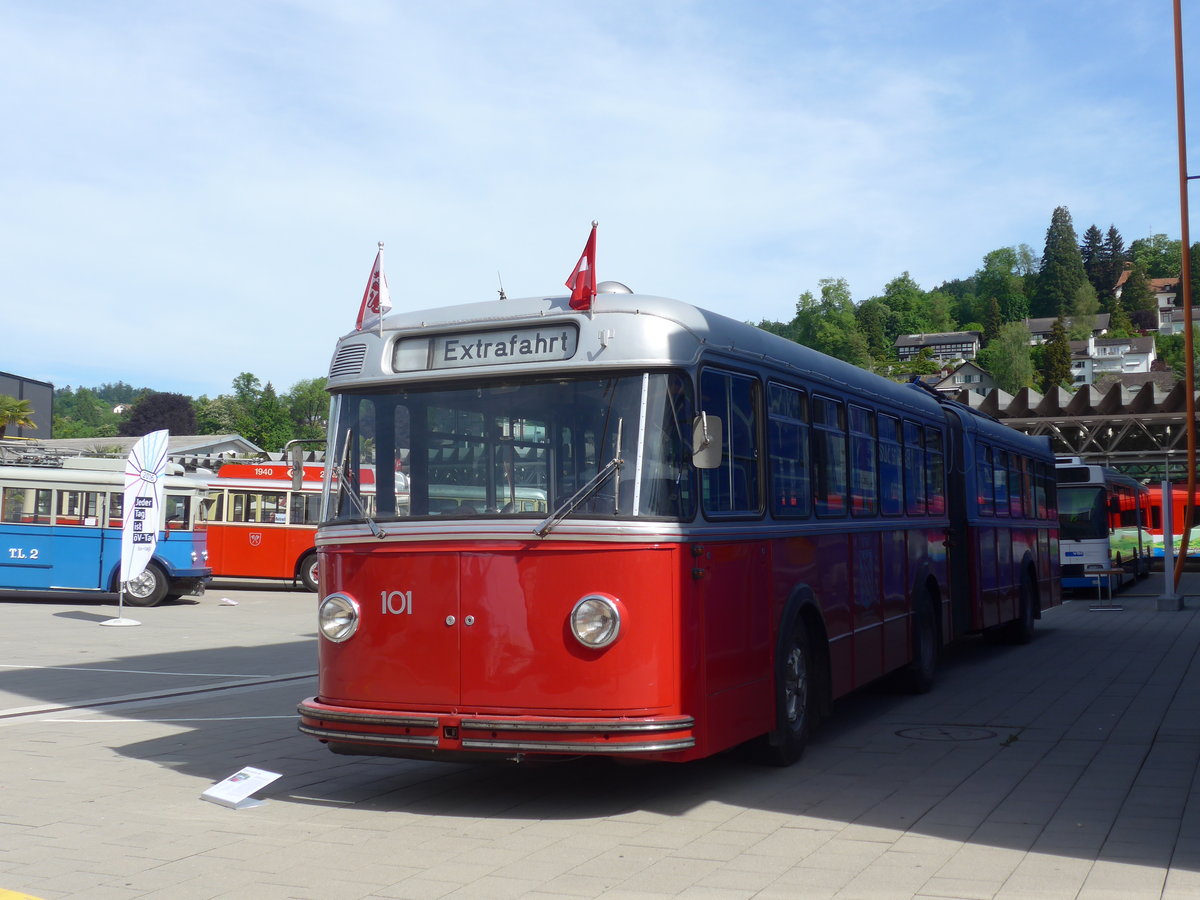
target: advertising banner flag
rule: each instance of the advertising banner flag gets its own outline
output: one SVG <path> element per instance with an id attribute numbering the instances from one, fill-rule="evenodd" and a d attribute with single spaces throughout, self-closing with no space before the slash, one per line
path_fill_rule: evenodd
<path id="1" fill-rule="evenodd" d="M 361 331 L 377 323 L 381 330 L 383 317 L 391 310 L 392 306 L 383 260 L 383 242 L 379 242 L 377 255 L 361 302 L 356 322 L 356 330 Z"/>
<path id="2" fill-rule="evenodd" d="M 572 309 L 583 311 L 590 310 L 596 294 L 597 284 L 595 270 L 595 258 L 597 222 L 593 220 L 591 231 L 583 252 L 574 269 L 565 284 L 572 291 L 569 304 Z"/>
<path id="3" fill-rule="evenodd" d="M 122 586 L 142 573 L 155 551 L 162 514 L 163 500 L 163 478 L 167 463 L 168 430 L 159 430 L 143 436 L 132 449 L 126 461 L 124 485 L 122 545 L 120 572 Z"/>

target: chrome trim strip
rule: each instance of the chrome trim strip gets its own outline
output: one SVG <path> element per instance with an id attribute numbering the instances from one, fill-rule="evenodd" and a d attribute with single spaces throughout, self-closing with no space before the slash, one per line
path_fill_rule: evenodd
<path id="1" fill-rule="evenodd" d="M 610 521 L 563 519 L 544 541 L 671 544 L 716 541 L 815 538 L 820 536 L 899 531 L 916 533 L 944 530 L 949 524 L 944 518 L 909 520 L 900 529 L 901 520 L 851 521 L 843 519 L 798 524 L 757 519 L 734 522 L 683 523 L 666 520 L 643 519 Z M 382 542 L 365 524 L 327 524 L 320 526 L 315 541 L 317 546 L 348 545 L 362 543 L 374 546 L 390 542 L 507 541 L 529 544 L 531 526 L 539 520 L 531 518 L 502 521 L 497 518 L 472 521 L 455 519 L 388 520 L 379 523 L 388 533 Z"/>
<path id="2" fill-rule="evenodd" d="M 423 716 L 399 714 L 393 715 L 382 713 L 353 713 L 320 709 L 302 703 L 297 706 L 297 713 L 306 718 L 358 724 L 384 725 L 394 727 L 437 728 L 440 720 L 435 716 Z"/>
<path id="3" fill-rule="evenodd" d="M 689 716 L 676 719 L 650 722 L 619 720 L 578 720 L 551 722 L 547 721 L 513 721 L 498 719 L 461 719 L 459 727 L 464 731 L 528 731 L 576 733 L 641 733 L 682 730 L 694 727 L 694 718 Z"/>
<path id="4" fill-rule="evenodd" d="M 695 741 L 692 737 L 655 742 L 619 743 L 543 742 L 509 741 L 488 741 L 473 739 L 463 739 L 460 746 L 465 750 L 484 750 L 540 752 L 584 754 L 611 754 L 670 751 L 688 749 L 695 746 Z"/>
<path id="5" fill-rule="evenodd" d="M 299 731 L 316 737 L 337 742 L 383 743 L 408 746 L 415 746 L 429 748 L 435 748 L 439 745 L 437 736 L 405 736 L 359 732 L 355 733 L 349 733 L 307 726 L 302 723 L 297 727 Z"/>

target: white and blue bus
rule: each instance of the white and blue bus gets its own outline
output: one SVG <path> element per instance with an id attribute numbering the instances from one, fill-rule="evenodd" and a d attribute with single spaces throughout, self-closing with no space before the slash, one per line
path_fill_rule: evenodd
<path id="1" fill-rule="evenodd" d="M 1127 581 L 1149 574 L 1152 545 L 1150 531 L 1150 492 L 1147 486 L 1112 468 L 1084 463 L 1077 457 L 1062 457 L 1057 460 L 1055 469 L 1059 511 L 1062 588 L 1098 588 L 1097 581 L 1111 589 L 1117 589 Z"/>
<path id="2" fill-rule="evenodd" d="M 43 460 L 40 465 L 0 465 L 0 592 L 84 592 L 115 593 L 119 590 L 125 460 L 69 457 Z M 124 602 L 132 606 L 153 606 L 167 599 L 202 593 L 212 574 L 208 566 L 203 502 L 208 488 L 204 481 L 182 475 L 182 467 L 170 463 L 165 481 L 163 524 L 154 556 L 142 574 L 126 584 Z"/>

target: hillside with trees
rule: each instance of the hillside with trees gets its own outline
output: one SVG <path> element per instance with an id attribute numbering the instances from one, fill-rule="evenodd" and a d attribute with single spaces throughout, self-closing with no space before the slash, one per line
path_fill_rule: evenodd
<path id="1" fill-rule="evenodd" d="M 1040 255 L 1026 243 L 984 252 L 978 270 L 925 291 L 906 271 L 885 284 L 881 293 L 856 303 L 846 278 L 824 278 L 799 296 L 790 320 L 757 322 L 761 328 L 865 368 L 899 379 L 938 372 L 941 366 L 927 352 L 901 364 L 894 346 L 899 335 L 964 331 L 981 331 L 984 344 L 978 361 L 1009 394 L 1028 386 L 1044 392 L 1055 385 L 1071 389 L 1071 340 L 1086 338 L 1097 315 L 1108 313 L 1110 337 L 1154 334 L 1159 357 L 1180 374 L 1183 367 L 1183 337 L 1157 335 L 1156 299 L 1151 279 L 1181 277 L 1182 244 L 1160 233 L 1127 244 L 1115 226 L 1089 225 L 1079 238 L 1067 207 L 1053 209 Z M 283 394 L 251 372 L 236 376 L 228 393 L 194 398 L 119 383 L 56 390 L 52 438 L 105 437 L 168 428 L 175 433 L 240 434 L 266 450 L 279 451 L 288 440 L 322 438 L 325 432 L 328 403 L 324 378 L 303 379 Z M 1025 318 L 1057 318 L 1050 341 L 1031 347 Z M 1194 297 L 1200 265 L 1200 245 L 1191 246 Z"/>

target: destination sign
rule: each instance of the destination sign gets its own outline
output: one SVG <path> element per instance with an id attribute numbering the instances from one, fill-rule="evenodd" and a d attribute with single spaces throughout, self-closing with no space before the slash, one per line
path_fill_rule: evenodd
<path id="1" fill-rule="evenodd" d="M 573 357 L 577 348 L 577 327 L 570 322 L 557 325 L 496 331 L 456 333 L 429 338 L 407 339 L 398 342 L 393 353 L 393 367 L 396 372 L 423 368 L 441 369 L 568 360 Z"/>

